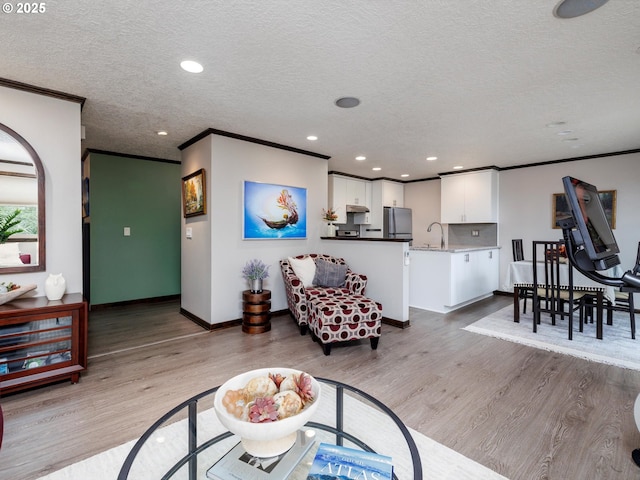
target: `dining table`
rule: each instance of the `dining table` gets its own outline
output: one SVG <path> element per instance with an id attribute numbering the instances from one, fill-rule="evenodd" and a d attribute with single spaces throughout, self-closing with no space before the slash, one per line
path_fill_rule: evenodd
<path id="1" fill-rule="evenodd" d="M 573 290 L 587 293 L 593 295 L 596 300 L 595 306 L 596 310 L 596 339 L 603 339 L 603 321 L 604 299 L 615 305 L 615 287 L 601 284 L 591 279 L 574 269 L 573 274 Z M 519 322 L 520 314 L 520 288 L 526 288 L 531 289 L 533 285 L 533 262 L 528 260 L 510 262 L 507 279 L 507 290 L 513 290 L 514 306 L 514 322 Z M 568 285 L 570 264 L 568 262 L 560 264 L 560 285 Z M 622 274 L 618 265 L 602 273 L 607 276 L 618 277 Z M 538 279 L 544 279 L 544 262 L 536 262 L 537 274 Z"/>

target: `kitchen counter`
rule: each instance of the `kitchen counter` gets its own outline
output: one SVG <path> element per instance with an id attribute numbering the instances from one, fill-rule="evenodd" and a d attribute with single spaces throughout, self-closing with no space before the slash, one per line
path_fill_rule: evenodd
<path id="1" fill-rule="evenodd" d="M 423 246 L 411 246 L 409 251 L 417 251 L 440 252 L 455 253 L 488 250 L 498 249 L 502 247 L 496 246 L 479 246 L 457 245 L 447 245 L 444 249 L 439 246 L 421 245 Z"/>
<path id="2" fill-rule="evenodd" d="M 447 313 L 491 295 L 499 287 L 499 246 L 448 245 L 444 249 L 434 248 L 425 245 L 410 248 L 409 306 L 442 313 Z"/>
<path id="3" fill-rule="evenodd" d="M 337 236 L 333 237 L 319 237 L 323 240 L 335 240 L 358 241 L 367 241 L 390 242 L 402 242 L 406 243 L 412 241 L 412 239 L 402 239 L 380 238 L 376 238 L 354 237 L 340 237 Z"/>
<path id="4" fill-rule="evenodd" d="M 382 304 L 383 308 L 383 319 L 384 323 L 404 328 L 409 326 L 409 263 L 410 255 L 409 248 L 410 244 L 408 239 L 400 240 L 376 238 L 349 238 L 327 237 L 319 242 L 322 253 L 345 259 L 349 267 L 353 271 L 367 276 L 366 296 Z M 425 253 L 419 255 L 426 256 L 430 254 Z M 434 256 L 444 256 L 440 254 Z"/>

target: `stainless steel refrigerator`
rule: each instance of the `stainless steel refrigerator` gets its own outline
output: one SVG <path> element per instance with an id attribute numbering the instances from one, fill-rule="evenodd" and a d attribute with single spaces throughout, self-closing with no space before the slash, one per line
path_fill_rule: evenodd
<path id="1" fill-rule="evenodd" d="M 388 207 L 384 207 L 383 218 L 383 237 L 388 238 L 403 239 L 412 238 L 412 212 L 410 208 Z"/>

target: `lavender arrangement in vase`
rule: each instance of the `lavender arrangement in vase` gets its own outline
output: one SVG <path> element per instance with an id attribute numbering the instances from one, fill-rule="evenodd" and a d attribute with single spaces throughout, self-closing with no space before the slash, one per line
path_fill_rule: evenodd
<path id="1" fill-rule="evenodd" d="M 250 291 L 253 293 L 261 293 L 263 289 L 263 280 L 269 277 L 269 266 L 260 260 L 258 259 L 253 259 L 246 263 L 242 271 L 242 276 L 250 282 Z"/>

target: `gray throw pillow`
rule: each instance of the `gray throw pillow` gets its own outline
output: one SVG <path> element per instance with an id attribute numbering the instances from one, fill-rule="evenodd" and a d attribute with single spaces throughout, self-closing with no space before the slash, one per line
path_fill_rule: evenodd
<path id="1" fill-rule="evenodd" d="M 340 287 L 345 284 L 347 267 L 346 265 L 339 265 L 319 258 L 316 263 L 316 272 L 312 283 L 317 286 L 332 287 Z"/>

